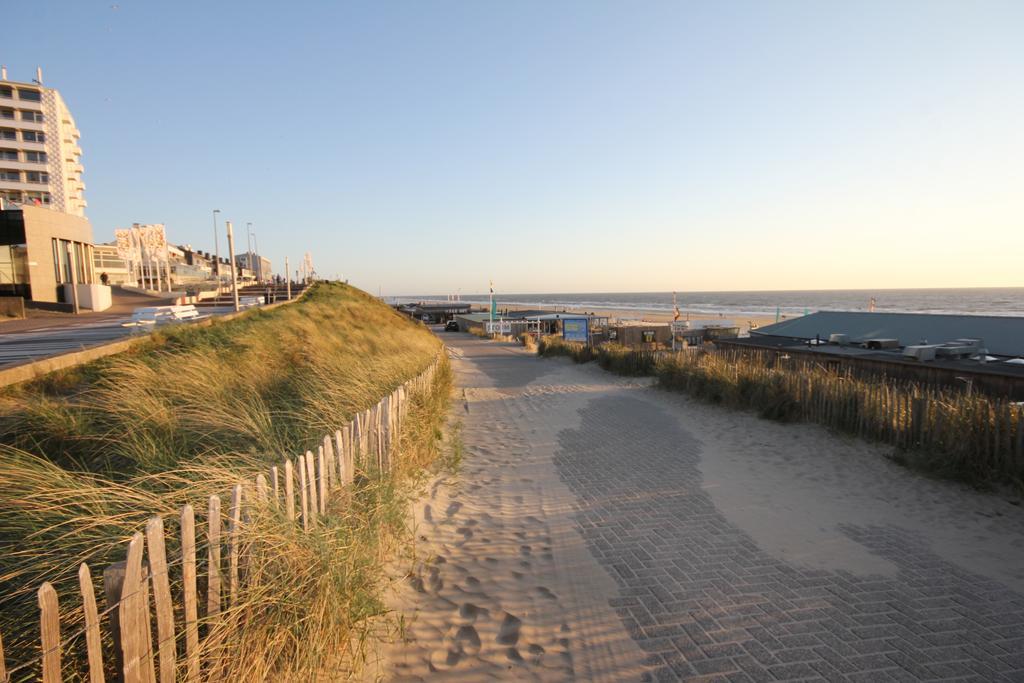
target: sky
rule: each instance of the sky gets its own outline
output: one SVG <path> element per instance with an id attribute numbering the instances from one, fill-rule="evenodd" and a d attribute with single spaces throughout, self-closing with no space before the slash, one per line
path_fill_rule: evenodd
<path id="1" fill-rule="evenodd" d="M 170 241 L 212 251 L 215 207 L 225 255 L 224 218 L 236 224 L 236 252 L 245 251 L 245 224 L 252 221 L 258 245 L 278 272 L 310 251 L 317 273 L 387 295 L 485 292 L 491 279 L 497 292 L 684 291 L 999 286 L 1024 286 L 1024 2 L 860 1 L 652 2 L 444 0 L 428 2 L 167 2 L 35 0 L 31 30 L 5 30 L 0 55 L 12 80 L 30 80 L 41 65 L 46 85 L 60 90 L 81 129 L 88 211 L 98 243 L 132 222 L 166 224 Z"/>

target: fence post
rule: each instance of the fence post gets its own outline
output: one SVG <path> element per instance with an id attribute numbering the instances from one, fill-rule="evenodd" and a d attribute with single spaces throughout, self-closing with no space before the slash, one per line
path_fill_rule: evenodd
<path id="1" fill-rule="evenodd" d="M 40 624 L 42 659 L 42 675 L 41 679 L 43 683 L 61 683 L 61 654 L 59 612 L 57 595 L 50 582 L 44 582 L 36 594 L 40 611 Z"/>
<path id="2" fill-rule="evenodd" d="M 273 498 L 272 499 L 272 504 L 275 509 L 277 509 L 279 505 L 280 494 L 279 483 L 279 473 L 277 465 L 270 468 L 271 478 L 271 486 Z"/>
<path id="3" fill-rule="evenodd" d="M 228 533 L 229 571 L 229 583 L 228 587 L 229 605 L 234 608 L 237 604 L 239 583 L 239 554 L 242 496 L 242 484 L 236 484 L 233 491 Z"/>
<path id="4" fill-rule="evenodd" d="M 319 513 L 325 516 L 327 504 L 327 493 L 328 489 L 327 485 L 329 476 L 326 464 L 324 448 L 321 444 L 318 448 L 316 463 L 317 475 L 316 483 L 317 491 L 317 496 L 319 503 Z"/>
<path id="5" fill-rule="evenodd" d="M 311 522 L 315 522 L 316 520 L 319 507 L 316 488 L 317 484 L 316 480 L 315 469 L 314 456 L 312 452 L 307 450 L 305 457 L 306 479 L 307 493 L 309 501 L 308 509 L 310 514 Z"/>
<path id="6" fill-rule="evenodd" d="M 174 683 L 176 666 L 176 652 L 174 619 L 167 564 L 163 521 L 161 517 L 155 516 L 148 520 L 146 528 L 149 562 L 151 572 L 157 625 L 160 679 L 161 683 Z"/>
<path id="7" fill-rule="evenodd" d="M 147 565 L 144 565 L 142 571 L 142 582 L 140 607 L 141 611 L 141 624 L 143 635 L 145 656 L 142 661 L 143 666 L 142 673 L 145 681 L 156 683 L 155 662 L 155 652 L 152 639 L 152 629 L 150 609 L 150 597 L 151 573 Z"/>
<path id="8" fill-rule="evenodd" d="M 333 448 L 335 452 L 337 467 L 337 485 L 342 488 L 347 482 L 347 465 L 345 461 L 345 454 L 343 432 L 341 429 L 335 430 Z"/>
<path id="9" fill-rule="evenodd" d="M 124 658 L 124 683 L 148 683 L 151 679 L 147 674 L 150 670 L 146 663 L 151 657 L 147 647 L 149 638 L 146 628 L 149 620 L 146 611 L 148 600 L 143 592 L 146 588 L 144 583 L 142 563 L 144 540 L 142 532 L 137 532 L 130 541 L 125 564 L 125 571 L 119 604 L 121 644 Z"/>
<path id="10" fill-rule="evenodd" d="M 1016 428 L 1016 445 L 1015 449 L 1016 455 L 1016 467 L 1024 470 L 1024 409 L 1018 409 Z"/>
<path id="11" fill-rule="evenodd" d="M 106 567 L 103 573 L 104 592 L 106 606 L 109 613 L 109 626 L 112 637 L 113 644 L 114 664 L 119 676 L 123 674 L 124 668 L 124 653 L 122 644 L 120 623 L 121 609 L 120 602 L 125 574 L 126 562 L 120 561 Z"/>
<path id="12" fill-rule="evenodd" d="M 86 642 L 90 676 L 89 677 L 90 683 L 104 683 L 104 674 L 102 660 L 102 645 L 96 599 L 90 571 L 87 564 L 83 562 L 80 566 L 78 574 L 80 591 L 82 595 Z M 0 669 L 0 682 L 6 678 Z"/>
<path id="13" fill-rule="evenodd" d="M 221 603 L 220 591 L 221 587 L 220 567 L 221 559 L 220 535 L 221 529 L 221 507 L 220 498 L 212 494 L 209 499 L 208 528 L 208 564 L 207 617 L 212 617 L 220 613 Z"/>
<path id="14" fill-rule="evenodd" d="M 378 468 L 381 472 L 385 471 L 383 444 L 383 432 L 382 425 L 383 421 L 382 408 L 383 401 L 378 401 L 373 410 L 373 421 L 374 449 L 378 464 Z"/>
<path id="15" fill-rule="evenodd" d="M 371 418 L 372 416 L 371 410 L 367 408 L 362 415 L 360 426 L 360 437 L 361 435 L 360 451 L 364 460 L 364 464 L 371 454 L 371 442 L 373 431 L 373 427 Z"/>
<path id="16" fill-rule="evenodd" d="M 288 520 L 295 521 L 295 506 L 294 479 L 293 465 L 290 458 L 286 458 L 285 462 L 284 473 L 285 506 Z"/>
<path id="17" fill-rule="evenodd" d="M 327 475 L 327 484 L 328 490 L 339 485 L 340 481 L 335 481 L 337 478 L 337 466 L 335 460 L 335 455 L 332 443 L 332 436 L 330 434 L 323 436 L 322 447 L 325 458 L 325 471 Z"/>
<path id="18" fill-rule="evenodd" d="M 192 683 L 198 683 L 200 671 L 198 641 L 197 576 L 194 509 L 187 503 L 181 510 L 181 547 L 183 582 L 183 599 L 185 630 L 186 672 L 186 680 Z"/>
<path id="19" fill-rule="evenodd" d="M 255 484 L 256 500 L 263 504 L 267 503 L 269 487 L 265 474 L 260 473 L 256 475 Z"/>
<path id="20" fill-rule="evenodd" d="M 303 531 L 309 531 L 309 505 L 307 479 L 306 460 L 305 455 L 300 455 L 297 462 L 299 473 L 299 482 Z"/>
<path id="21" fill-rule="evenodd" d="M 354 466 L 359 466 L 362 462 L 363 453 L 362 446 L 362 431 L 360 415 L 356 414 L 350 424 L 351 430 L 349 445 Z"/>
<path id="22" fill-rule="evenodd" d="M 918 447 L 922 445 L 925 413 L 927 406 L 926 399 L 914 397 L 912 401 L 911 425 L 912 445 Z"/>

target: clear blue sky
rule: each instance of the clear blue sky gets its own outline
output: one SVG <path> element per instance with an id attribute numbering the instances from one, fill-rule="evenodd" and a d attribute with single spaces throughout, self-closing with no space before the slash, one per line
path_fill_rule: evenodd
<path id="1" fill-rule="evenodd" d="M 29 80 L 41 64 L 46 84 L 61 90 L 82 132 L 88 213 L 99 242 L 131 222 L 165 222 L 173 241 L 211 249 L 213 207 L 240 226 L 253 221 L 261 248 L 279 270 L 286 253 L 294 263 L 309 249 L 320 272 L 387 294 L 485 291 L 490 277 L 499 291 L 617 291 L 1024 285 L 1024 2 L 566 2 L 166 2 L 37 0 L 4 30 L 0 56 L 12 79 Z"/>

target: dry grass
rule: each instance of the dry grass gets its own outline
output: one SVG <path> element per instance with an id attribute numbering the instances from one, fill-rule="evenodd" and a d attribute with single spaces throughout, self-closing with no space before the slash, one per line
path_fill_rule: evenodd
<path id="1" fill-rule="evenodd" d="M 633 350 L 609 343 L 595 348 L 553 337 L 543 338 L 537 352 L 544 356 L 570 356 L 577 364 L 596 360 L 602 368 L 624 375 L 654 376 L 662 388 L 683 392 L 708 402 L 756 412 L 764 418 L 782 421 L 804 420 L 893 446 L 894 460 L 938 476 L 964 481 L 979 486 L 1006 486 L 1024 492 L 1024 409 L 1010 401 L 939 386 L 928 386 L 881 376 L 856 376 L 831 370 L 818 363 L 778 359 L 774 354 L 755 351 L 691 349 L 681 352 Z"/>
<path id="2" fill-rule="evenodd" d="M 213 492 L 225 496 L 235 482 L 310 447 L 435 359 L 440 343 L 422 326 L 406 320 L 358 289 L 322 284 L 299 303 L 203 328 L 183 327 L 160 333 L 146 346 L 6 392 L 0 399 L 0 618 L 9 662 L 38 653 L 38 634 L 22 625 L 35 616 L 34 591 L 42 580 L 54 581 L 61 596 L 62 622 L 69 631 L 81 618 L 74 574 L 80 561 L 88 561 L 98 582 L 105 564 L 123 558 L 126 541 L 153 514 L 164 515 L 170 538 L 176 535 L 179 508 L 188 501 L 196 507 L 197 525 L 205 523 L 205 498 Z M 268 509 L 257 511 L 243 532 L 253 551 L 247 567 L 248 589 L 216 625 L 203 626 L 215 636 L 207 640 L 208 656 L 221 664 L 213 669 L 228 680 L 261 680 L 268 677 L 306 678 L 326 665 L 346 669 L 356 660 L 362 620 L 382 610 L 376 595 L 381 559 L 405 528 L 407 488 L 401 483 L 437 458 L 437 439 L 451 383 L 446 364 L 433 391 L 415 397 L 399 443 L 401 465 L 393 476 L 365 471 L 314 532 L 307 534 Z M 81 644 L 72 642 L 68 659 L 73 661 Z M 169 538 L 171 557 L 178 548 Z"/>

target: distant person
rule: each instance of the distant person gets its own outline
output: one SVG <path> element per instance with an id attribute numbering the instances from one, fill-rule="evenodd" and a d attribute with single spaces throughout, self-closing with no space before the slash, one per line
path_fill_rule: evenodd
<path id="1" fill-rule="evenodd" d="M 106 272 L 102 272 L 100 276 L 101 284 L 105 286 L 109 285 L 109 277 L 107 273 Z"/>

